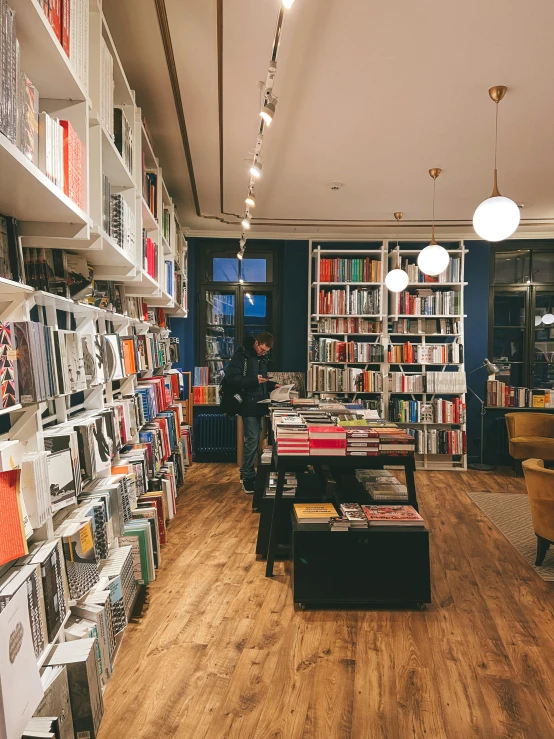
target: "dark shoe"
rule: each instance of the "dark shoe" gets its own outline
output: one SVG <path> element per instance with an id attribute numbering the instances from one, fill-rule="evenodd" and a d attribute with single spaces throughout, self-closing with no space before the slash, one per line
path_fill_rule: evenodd
<path id="1" fill-rule="evenodd" d="M 254 493 L 255 483 L 255 478 L 246 478 L 242 480 L 242 487 L 244 492 L 248 494 L 252 494 Z"/>

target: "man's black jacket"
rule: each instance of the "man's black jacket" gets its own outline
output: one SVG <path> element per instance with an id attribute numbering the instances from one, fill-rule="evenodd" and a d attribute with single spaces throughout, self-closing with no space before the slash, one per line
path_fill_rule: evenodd
<path id="1" fill-rule="evenodd" d="M 257 356 L 254 346 L 255 339 L 251 337 L 245 337 L 242 344 L 235 353 L 225 372 L 225 384 L 231 391 L 240 393 L 243 399 L 240 412 L 240 416 L 264 416 L 267 412 L 267 404 L 259 404 L 258 401 L 268 398 L 270 393 L 275 387 L 276 383 L 271 381 L 260 384 L 258 380 L 258 374 L 267 377 L 267 356 Z M 243 374 L 246 359 L 246 375 Z"/>

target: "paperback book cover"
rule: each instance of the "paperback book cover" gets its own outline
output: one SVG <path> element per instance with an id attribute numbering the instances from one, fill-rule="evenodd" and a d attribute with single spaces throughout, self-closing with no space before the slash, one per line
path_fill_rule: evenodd
<path id="1" fill-rule="evenodd" d="M 17 377 L 17 370 L 16 353 L 13 346 L 12 339 L 12 327 L 10 323 L 4 322 L 0 322 L 0 386 L 2 409 L 11 408 L 19 403 L 19 389 Z"/>

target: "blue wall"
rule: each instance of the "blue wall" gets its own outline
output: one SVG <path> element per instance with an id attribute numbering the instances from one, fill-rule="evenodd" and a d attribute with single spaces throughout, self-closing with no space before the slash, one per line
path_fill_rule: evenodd
<path id="1" fill-rule="evenodd" d="M 281 353 L 280 369 L 284 371 L 307 371 L 308 316 L 308 260 L 309 245 L 307 241 L 276 241 L 268 241 L 281 255 Z M 466 241 L 465 280 L 468 284 L 465 290 L 465 363 L 467 373 L 481 365 L 484 358 L 488 356 L 488 318 L 489 296 L 490 244 L 478 241 Z M 172 332 L 180 338 L 181 362 L 177 364 L 185 371 L 192 371 L 196 363 L 197 334 L 196 329 L 199 296 L 196 288 L 198 256 L 204 239 L 190 238 L 188 263 L 189 277 L 189 314 L 187 319 L 171 319 Z M 479 453 L 480 425 L 480 404 L 469 392 L 467 396 L 468 454 L 470 459 L 477 460 Z M 468 376 L 468 385 L 482 398 L 485 389 L 486 373 L 482 370 Z M 485 438 L 495 436 L 491 434 L 498 412 L 488 412 L 485 421 Z M 489 444 L 488 457 L 494 457 L 494 444 Z"/>

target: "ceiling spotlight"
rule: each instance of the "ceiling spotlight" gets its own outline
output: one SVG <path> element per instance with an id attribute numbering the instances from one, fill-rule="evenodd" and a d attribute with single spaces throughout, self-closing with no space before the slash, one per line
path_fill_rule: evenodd
<path id="1" fill-rule="evenodd" d="M 435 192 L 436 180 L 441 172 L 441 168 L 431 168 L 429 173 L 433 180 L 433 208 L 432 237 L 429 245 L 422 250 L 418 256 L 417 261 L 419 269 L 426 275 L 431 276 L 436 276 L 445 271 L 448 266 L 450 258 L 448 253 L 442 246 L 438 245 L 435 239 Z"/>
<path id="2" fill-rule="evenodd" d="M 246 238 L 242 237 L 239 242 L 239 246 L 241 251 L 244 251 L 246 244 Z"/>
<path id="3" fill-rule="evenodd" d="M 270 93 L 268 93 L 265 100 L 264 106 L 260 114 L 266 125 L 270 126 L 274 116 L 277 102 L 277 98 Z"/>
<path id="4" fill-rule="evenodd" d="M 397 222 L 397 236 L 396 259 L 396 267 L 387 273 L 385 280 L 385 284 L 388 290 L 395 293 L 403 291 L 407 286 L 409 282 L 409 276 L 401 267 L 399 251 L 399 242 L 398 237 L 399 221 L 403 216 L 403 212 L 395 212 L 394 216 Z"/>
<path id="5" fill-rule="evenodd" d="M 242 260 L 244 255 L 243 251 L 241 249 L 236 255 L 239 260 Z"/>
<path id="6" fill-rule="evenodd" d="M 295 0 L 282 0 L 282 3 L 285 8 L 288 9 L 293 5 L 294 1 Z"/>
<path id="7" fill-rule="evenodd" d="M 252 191 L 249 191 L 249 193 L 245 200 L 245 204 L 249 207 L 253 208 L 256 204 L 256 201 L 254 195 Z"/>
<path id="8" fill-rule="evenodd" d="M 249 230 L 251 227 L 250 221 L 248 217 L 246 217 L 242 220 L 241 224 L 244 230 Z"/>
<path id="9" fill-rule="evenodd" d="M 261 176 L 262 166 L 261 162 L 257 161 L 256 159 L 251 166 L 250 169 L 250 173 L 253 177 L 258 178 Z"/>
<path id="10" fill-rule="evenodd" d="M 494 169 L 493 190 L 491 196 L 478 206 L 473 217 L 473 225 L 476 232 L 480 237 L 488 241 L 497 242 L 509 238 L 516 230 L 520 221 L 520 210 L 517 204 L 510 199 L 501 195 L 498 189 L 497 180 L 497 152 L 498 130 L 498 105 L 505 95 L 507 90 L 506 86 L 496 86 L 489 89 L 489 95 L 496 105 Z"/>

